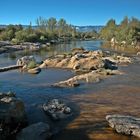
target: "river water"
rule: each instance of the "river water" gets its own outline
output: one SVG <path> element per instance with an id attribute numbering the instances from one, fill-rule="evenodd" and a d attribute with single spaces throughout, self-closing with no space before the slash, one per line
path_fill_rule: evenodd
<path id="1" fill-rule="evenodd" d="M 140 65 L 139 61 L 135 63 L 128 66 L 120 66 L 119 69 L 125 73 L 121 75 L 112 76 L 104 80 L 99 83 L 93 84 L 84 84 L 79 87 L 73 88 L 60 88 L 52 87 L 51 85 L 56 82 L 68 79 L 74 75 L 73 71 L 68 70 L 56 69 L 45 69 L 37 75 L 33 75 L 25 73 L 22 73 L 17 70 L 7 71 L 9 72 L 0 73 L 0 92 L 14 91 L 18 97 L 24 101 L 29 122 L 33 123 L 41 121 L 49 123 L 52 127 L 53 131 L 57 132 L 59 130 L 63 130 L 60 132 L 51 139 L 56 140 L 131 140 L 138 140 L 137 138 L 116 134 L 113 130 L 109 128 L 107 123 L 105 120 L 105 116 L 108 114 L 118 113 L 140 117 L 139 109 L 140 103 Z M 75 42 L 72 42 L 68 44 L 62 44 L 50 47 L 51 48 L 44 49 L 37 52 L 32 52 L 31 54 L 35 56 L 39 62 L 44 59 L 50 56 L 58 54 L 69 53 L 71 49 L 78 47 L 82 47 L 89 50 L 94 50 L 101 49 L 102 41 L 79 41 Z M 73 111 L 73 115 L 71 118 L 58 122 L 52 122 L 49 117 L 45 115 L 40 106 L 47 101 L 53 98 L 57 98 L 62 99 L 66 102 L 71 106 Z M 25 55 L 30 55 L 30 52 L 19 52 L 8 54 L 4 54 L 0 55 L 0 67 L 15 64 L 17 59 Z"/>

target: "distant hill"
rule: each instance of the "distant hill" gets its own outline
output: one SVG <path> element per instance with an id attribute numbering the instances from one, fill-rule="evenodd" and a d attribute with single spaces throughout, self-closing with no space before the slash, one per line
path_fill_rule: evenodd
<path id="1" fill-rule="evenodd" d="M 9 25 L 0 25 L 0 28 L 5 28 Z M 23 28 L 28 28 L 30 26 L 28 25 L 23 25 L 22 24 Z M 37 28 L 37 26 L 32 26 L 32 28 Z"/>
<path id="2" fill-rule="evenodd" d="M 80 32 L 90 32 L 94 30 L 97 32 L 98 32 L 105 26 L 73 26 L 77 28 L 75 29 Z M 6 25 L 0 25 L 0 28 L 5 28 L 8 26 Z M 21 25 L 25 28 L 26 28 L 29 26 L 27 25 Z M 32 26 L 33 28 L 37 28 L 37 26 Z"/>
<path id="3" fill-rule="evenodd" d="M 94 30 L 97 32 L 98 32 L 105 26 L 75 26 L 77 30 L 77 31 L 82 32 L 90 32 Z"/>

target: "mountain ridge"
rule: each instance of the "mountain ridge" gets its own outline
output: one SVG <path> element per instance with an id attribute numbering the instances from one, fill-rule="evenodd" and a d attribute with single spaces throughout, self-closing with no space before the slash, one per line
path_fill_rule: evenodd
<path id="1" fill-rule="evenodd" d="M 75 27 L 78 32 L 90 32 L 94 31 L 98 32 L 105 26 L 101 25 L 91 25 L 79 26 L 75 25 L 77 26 L 73 25 L 73 27 Z M 5 28 L 9 25 L 0 25 L 0 28 Z M 28 25 L 23 25 L 22 24 L 23 28 L 26 28 L 30 26 Z M 37 28 L 37 26 L 32 26 L 32 28 Z"/>

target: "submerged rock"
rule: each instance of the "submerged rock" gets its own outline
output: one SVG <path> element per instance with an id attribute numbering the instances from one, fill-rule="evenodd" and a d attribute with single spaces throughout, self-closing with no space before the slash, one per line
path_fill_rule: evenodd
<path id="1" fill-rule="evenodd" d="M 17 136 L 17 140 L 46 140 L 50 138 L 52 134 L 51 134 L 49 125 L 47 123 L 39 122 L 40 123 L 33 124 L 23 129 L 22 130 Z"/>
<path id="2" fill-rule="evenodd" d="M 83 74 L 77 75 L 67 80 L 59 82 L 54 84 L 53 86 L 60 87 L 76 87 L 80 85 L 80 83 L 84 81 L 84 82 L 89 83 L 96 83 L 100 81 L 100 80 L 105 78 L 109 75 L 121 74 L 122 73 L 117 70 L 103 69 L 97 69 L 99 70 L 94 70 L 94 71 Z"/>
<path id="3" fill-rule="evenodd" d="M 140 118 L 132 117 L 132 116 L 116 115 L 108 115 L 107 114 L 106 119 L 109 123 L 110 127 L 114 128 L 116 131 L 117 132 L 123 134 L 129 135 L 133 135 L 139 137 L 140 137 Z"/>
<path id="4" fill-rule="evenodd" d="M 10 92 L 6 93 L 0 93 L 0 140 L 4 140 L 9 138 L 10 136 L 10 138 L 19 131 L 19 129 L 27 124 L 27 121 L 25 111 L 24 105 L 22 101 L 20 99 L 16 98 L 15 94 Z"/>
<path id="5" fill-rule="evenodd" d="M 66 105 L 66 104 L 61 101 L 57 99 L 54 99 L 48 102 L 48 103 L 43 105 L 43 110 L 50 116 L 52 116 L 50 117 L 54 120 L 59 120 L 64 119 L 68 117 L 72 114 L 71 109 L 71 108 Z"/>
<path id="6" fill-rule="evenodd" d="M 25 121 L 26 121 L 24 104 L 20 99 L 16 98 L 15 94 L 12 93 L 8 94 L 10 93 L 6 94 L 7 93 L 1 93 L 0 96 L 0 120 L 3 121 L 8 124 L 9 123 L 21 123 Z"/>

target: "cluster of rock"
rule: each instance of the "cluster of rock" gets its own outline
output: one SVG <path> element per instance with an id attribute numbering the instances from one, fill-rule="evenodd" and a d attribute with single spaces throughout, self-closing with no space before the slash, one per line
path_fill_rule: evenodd
<path id="1" fill-rule="evenodd" d="M 117 70 L 103 69 L 98 69 L 100 70 L 96 70 L 83 74 L 77 75 L 67 80 L 59 82 L 54 84 L 53 86 L 60 87 L 75 87 L 79 86 L 82 81 L 85 81 L 87 83 L 92 83 L 90 82 L 95 83 L 100 81 L 100 80 L 105 78 L 109 76 L 110 75 L 122 74 L 121 72 Z"/>
<path id="2" fill-rule="evenodd" d="M 15 93 L 9 92 L 7 93 L 0 93 L 0 140 L 14 139 L 21 140 L 45 140 L 50 139 L 50 138 L 53 134 L 51 129 L 48 123 L 43 122 L 39 122 L 29 125 L 30 126 L 27 125 L 28 123 L 25 111 L 24 103 L 19 99 L 16 97 Z M 64 102 L 57 99 L 52 99 L 47 103 L 42 106 L 44 111 L 45 111 L 48 116 L 51 116 L 52 120 L 62 120 L 72 115 L 72 111 L 70 107 L 67 106 Z"/>
<path id="3" fill-rule="evenodd" d="M 12 44 L 8 41 L 0 41 L 0 53 L 9 52 L 21 50 L 25 50 L 26 49 L 32 51 L 38 50 L 43 46 L 39 43 L 35 43 L 25 42 L 18 45 Z"/>
<path id="4" fill-rule="evenodd" d="M 50 58 L 46 59 L 42 65 L 42 66 L 49 67 L 62 68 L 75 70 L 74 71 L 81 74 L 77 75 L 76 76 L 65 81 L 62 81 L 58 83 L 54 84 L 54 86 L 65 87 L 74 87 L 80 85 L 80 82 L 81 80 L 87 82 L 97 82 L 106 77 L 109 75 L 117 74 L 121 74 L 117 69 L 117 64 L 127 63 L 131 63 L 131 59 L 129 57 L 119 56 L 114 57 L 113 55 L 108 57 L 104 55 L 104 54 L 101 50 L 93 51 L 86 51 L 83 49 L 74 49 L 72 53 L 73 54 L 58 55 L 53 58 Z"/>
<path id="5" fill-rule="evenodd" d="M 140 137 L 140 118 L 132 117 L 132 116 L 116 115 L 108 115 L 107 114 L 106 119 L 109 123 L 110 127 L 111 127 L 116 130 L 117 133 L 119 133 L 127 135 L 131 135 L 135 136 Z"/>
<path id="6" fill-rule="evenodd" d="M 89 70 L 101 68 L 104 66 L 104 63 L 101 58 L 102 58 L 102 51 L 85 51 L 81 53 L 77 53 L 65 55 L 66 54 L 62 55 L 58 55 L 53 58 L 50 58 L 44 61 L 45 65 L 49 67 L 66 68 L 68 68 L 76 70 L 80 69 L 83 70 Z"/>
<path id="7" fill-rule="evenodd" d="M 72 114 L 71 109 L 72 108 L 68 107 L 65 103 L 62 103 L 64 102 L 57 99 L 54 99 L 48 102 L 48 103 L 43 105 L 43 110 L 50 116 L 52 116 L 50 117 L 54 120 L 61 120 L 68 117 Z"/>
<path id="8" fill-rule="evenodd" d="M 25 56 L 23 57 L 18 59 L 17 61 L 17 65 L 20 65 L 25 66 L 26 69 L 30 61 L 35 61 L 35 60 L 34 56 Z"/>
<path id="9" fill-rule="evenodd" d="M 37 61 L 35 60 L 34 56 L 25 56 L 23 57 L 18 59 L 17 62 L 17 66 L 22 66 L 22 70 L 26 70 L 28 72 L 33 74 L 37 74 L 41 72 L 41 68 L 37 65 Z M 32 68 L 29 67 L 29 63 L 30 64 L 33 63 L 34 67 Z"/>
<path id="10" fill-rule="evenodd" d="M 25 111 L 24 105 L 22 101 L 20 99 L 16 98 L 15 94 L 10 92 L 8 93 L 0 93 L 0 139 L 2 140 L 8 137 L 13 133 L 16 133 L 18 127 L 26 124 L 27 123 Z"/>

